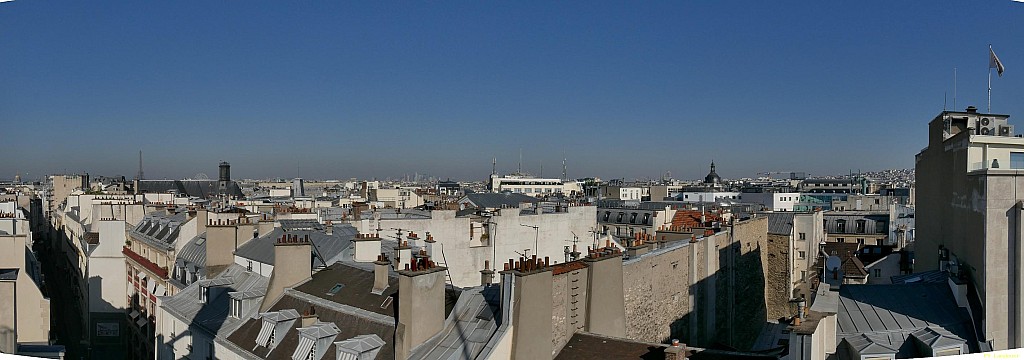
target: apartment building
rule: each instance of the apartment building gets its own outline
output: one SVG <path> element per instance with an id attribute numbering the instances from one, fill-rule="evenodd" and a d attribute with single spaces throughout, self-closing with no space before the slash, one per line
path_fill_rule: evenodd
<path id="1" fill-rule="evenodd" d="M 973 314 L 982 341 L 990 342 L 992 349 L 998 350 L 1024 347 L 1024 278 L 1021 263 L 1024 258 L 1024 248 L 1021 244 L 1024 214 L 1023 198 L 1017 190 L 1024 184 L 1024 139 L 1014 135 L 1013 126 L 1008 124 L 1009 115 L 980 113 L 974 106 L 963 111 L 944 111 L 931 120 L 928 126 L 928 146 L 916 155 L 916 212 L 915 271 L 948 270 L 967 280 L 970 298 L 979 307 Z"/>
<path id="2" fill-rule="evenodd" d="M 0 202 L 0 250 L 0 293 L 0 331 L 0 352 L 10 354 L 23 354 L 28 347 L 51 344 L 51 309 L 49 295 L 46 291 L 39 262 L 32 248 L 33 235 L 27 212 L 15 202 Z"/>
<path id="3" fill-rule="evenodd" d="M 890 214 L 888 210 L 880 211 L 832 211 L 824 212 L 824 224 L 827 234 L 827 242 L 851 242 L 863 245 L 892 245 L 889 236 L 889 230 Z"/>

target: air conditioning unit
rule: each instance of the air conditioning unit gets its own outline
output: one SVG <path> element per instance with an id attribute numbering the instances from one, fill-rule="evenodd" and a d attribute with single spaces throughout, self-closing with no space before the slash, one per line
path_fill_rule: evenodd
<path id="1" fill-rule="evenodd" d="M 1013 136 L 1013 127 L 1010 125 L 1002 125 L 998 127 L 998 135 L 1001 136 Z"/>
<path id="2" fill-rule="evenodd" d="M 980 122 L 981 126 L 984 127 L 989 127 L 991 124 L 991 120 L 988 118 L 982 118 Z"/>
<path id="3" fill-rule="evenodd" d="M 994 135 L 994 131 L 991 128 L 987 127 L 982 127 L 980 130 L 980 134 L 983 135 Z"/>

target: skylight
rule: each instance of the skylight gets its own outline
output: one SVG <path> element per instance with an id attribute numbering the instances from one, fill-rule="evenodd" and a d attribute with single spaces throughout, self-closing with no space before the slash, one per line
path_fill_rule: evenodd
<path id="1" fill-rule="evenodd" d="M 327 295 L 332 296 L 337 294 L 344 286 L 343 284 L 337 284 L 331 288 L 328 292 Z"/>

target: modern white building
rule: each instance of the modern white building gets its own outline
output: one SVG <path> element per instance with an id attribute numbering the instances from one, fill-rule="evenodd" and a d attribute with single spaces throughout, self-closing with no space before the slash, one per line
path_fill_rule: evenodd
<path id="1" fill-rule="evenodd" d="M 784 192 L 777 192 L 773 193 L 741 193 L 742 202 L 757 203 L 761 204 L 771 211 L 788 212 L 794 211 L 794 208 L 800 201 L 801 194 L 797 193 Z"/>
<path id="2" fill-rule="evenodd" d="M 514 193 L 520 193 L 533 196 L 564 194 L 570 196 L 574 196 L 581 193 L 582 189 L 578 181 L 571 180 L 567 180 L 552 178 L 538 178 L 525 175 L 517 175 L 513 174 L 501 176 L 493 173 L 490 177 L 488 187 L 493 192 L 502 192 L 506 191 Z"/>

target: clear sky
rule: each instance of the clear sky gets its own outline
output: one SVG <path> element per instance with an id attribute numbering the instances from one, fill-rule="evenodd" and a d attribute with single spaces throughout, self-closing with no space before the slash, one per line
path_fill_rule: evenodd
<path id="1" fill-rule="evenodd" d="M 953 68 L 958 68 L 957 109 L 972 104 L 985 111 L 989 42 L 1007 67 L 1002 78 L 993 76 L 993 113 L 1007 113 L 1022 132 L 1024 120 L 1024 4 L 1008 1 L 733 1 L 611 2 L 444 1 L 422 2 L 366 1 L 65 1 L 17 0 L 0 5 L 0 178 L 66 172 L 134 176 L 139 149 L 144 152 L 146 178 L 180 178 L 202 173 L 215 177 L 218 160 L 230 161 L 234 178 L 292 177 L 298 172 L 305 178 L 396 177 L 416 172 L 460 179 L 482 179 L 490 172 L 492 155 L 497 157 L 499 172 L 514 171 L 521 148 L 526 172 L 560 175 L 563 150 L 573 177 L 656 177 L 668 170 L 677 178 L 701 178 L 714 158 L 723 177 L 753 176 L 760 171 L 802 171 L 819 175 L 913 166 L 913 157 L 926 143 L 926 123 L 943 109 L 944 94 L 953 108 Z"/>

